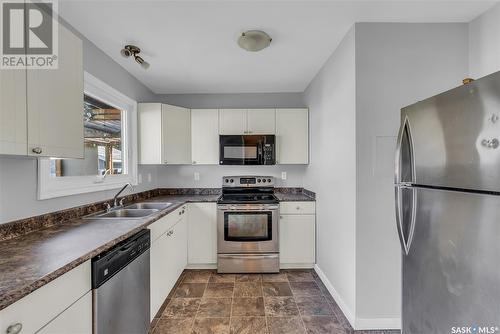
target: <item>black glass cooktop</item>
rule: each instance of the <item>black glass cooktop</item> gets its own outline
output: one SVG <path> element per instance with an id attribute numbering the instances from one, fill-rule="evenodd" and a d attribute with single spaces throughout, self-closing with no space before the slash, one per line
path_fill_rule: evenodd
<path id="1" fill-rule="evenodd" d="M 259 203 L 266 204 L 273 204 L 279 202 L 277 198 L 272 194 L 254 194 L 248 193 L 250 194 L 224 194 L 219 198 L 218 203 L 227 204 L 238 204 L 247 203 L 254 204 L 254 203 L 261 204 Z"/>

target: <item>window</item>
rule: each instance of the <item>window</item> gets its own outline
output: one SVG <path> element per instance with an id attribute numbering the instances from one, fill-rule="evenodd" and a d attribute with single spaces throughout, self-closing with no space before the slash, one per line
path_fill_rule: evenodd
<path id="1" fill-rule="evenodd" d="M 136 147 L 136 102 L 130 99 L 88 73 L 84 73 L 85 82 L 84 107 L 82 111 L 82 115 L 84 122 L 84 159 L 77 159 L 39 158 L 38 199 L 44 199 L 75 194 L 84 193 L 117 188 L 127 182 L 136 183 L 137 168 Z"/>
<path id="2" fill-rule="evenodd" d="M 55 177 L 97 175 L 107 175 L 126 174 L 122 161 L 122 139 L 123 129 L 122 117 L 125 112 L 121 110 L 109 105 L 104 102 L 85 94 L 84 97 L 84 109 L 82 115 L 84 122 L 84 159 L 50 159 L 50 176 Z"/>

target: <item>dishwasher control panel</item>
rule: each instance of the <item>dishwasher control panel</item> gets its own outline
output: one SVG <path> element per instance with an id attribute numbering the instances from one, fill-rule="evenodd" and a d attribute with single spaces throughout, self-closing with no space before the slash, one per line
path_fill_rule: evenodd
<path id="1" fill-rule="evenodd" d="M 100 286 L 135 259 L 145 252 L 150 248 L 150 230 L 146 229 L 119 243 L 109 250 L 92 258 L 92 288 L 95 289 Z"/>

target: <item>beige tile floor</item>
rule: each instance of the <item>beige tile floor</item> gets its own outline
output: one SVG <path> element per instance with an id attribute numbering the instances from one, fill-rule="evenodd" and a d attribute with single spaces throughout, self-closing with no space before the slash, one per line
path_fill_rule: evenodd
<path id="1" fill-rule="evenodd" d="M 315 272 L 311 270 L 284 270 L 277 274 L 252 274 L 248 275 L 218 274 L 213 270 L 186 270 L 181 276 L 172 292 L 153 321 L 151 327 L 153 334 L 278 334 L 350 334 L 354 333 L 387 334 L 399 333 L 399 331 L 353 331 L 347 320 Z"/>

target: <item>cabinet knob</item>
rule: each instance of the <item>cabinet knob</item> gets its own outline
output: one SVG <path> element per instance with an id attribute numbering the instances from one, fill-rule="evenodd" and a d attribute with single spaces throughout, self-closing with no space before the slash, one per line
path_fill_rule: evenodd
<path id="1" fill-rule="evenodd" d="M 185 212 L 185 210 L 182 210 L 182 214 L 186 213 Z"/>
<path id="2" fill-rule="evenodd" d="M 194 161 L 191 163 L 195 164 L 198 162 Z"/>
<path id="3" fill-rule="evenodd" d="M 32 152 L 36 154 L 41 154 L 42 152 L 42 148 L 38 147 L 36 147 L 32 149 Z"/>
<path id="4" fill-rule="evenodd" d="M 297 205 L 296 210 L 300 210 L 300 206 L 298 206 Z"/>
<path id="5" fill-rule="evenodd" d="M 9 334 L 17 334 L 21 332 L 22 328 L 23 327 L 21 323 L 18 323 L 11 325 L 7 328 L 6 333 Z"/>
<path id="6" fill-rule="evenodd" d="M 179 211 L 179 215 L 183 214 L 182 213 L 182 211 Z"/>

